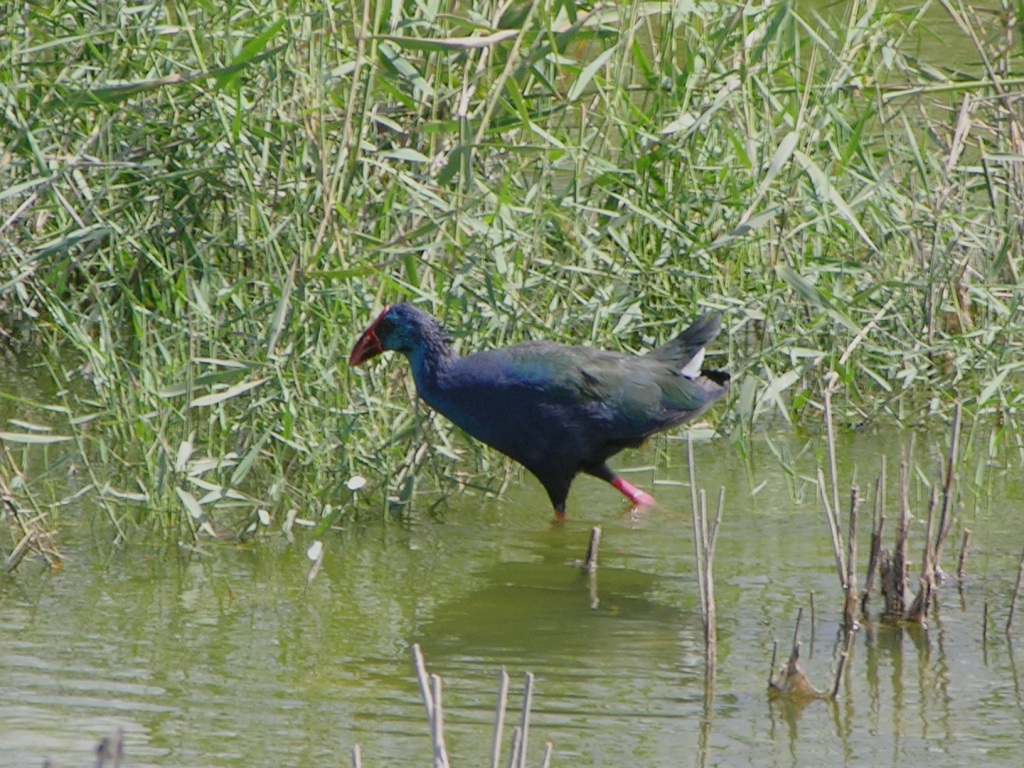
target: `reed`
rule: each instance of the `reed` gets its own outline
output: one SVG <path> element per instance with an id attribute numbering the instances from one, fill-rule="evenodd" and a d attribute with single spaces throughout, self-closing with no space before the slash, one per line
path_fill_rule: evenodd
<path id="1" fill-rule="evenodd" d="M 424 705 L 430 731 L 433 749 L 433 764 L 435 768 L 448 768 L 450 763 L 444 731 L 443 684 L 439 676 L 428 673 L 421 648 L 414 643 L 411 650 L 414 668 Z M 513 730 L 506 764 L 507 768 L 527 768 L 527 753 L 534 685 L 534 675 L 528 672 L 525 676 L 523 702 L 519 723 Z M 504 727 L 507 713 L 509 677 L 503 668 L 499 677 L 499 686 L 490 761 L 491 768 L 499 767 Z M 547 768 L 550 764 L 552 749 L 551 742 L 546 742 L 540 768 Z M 353 752 L 353 768 L 358 768 L 359 750 L 357 745 Z"/>
<path id="2" fill-rule="evenodd" d="M 1011 599 L 1005 629 L 1008 634 L 1010 632 L 1020 594 L 1024 585 L 1024 549 L 1022 551 L 1017 571 L 1016 580 Z"/>
<path id="3" fill-rule="evenodd" d="M 251 0 L 242 6 L 154 4 L 77 13 L 73 4 L 27 5 L 1 19 L 0 81 L 7 116 L 0 127 L 0 341 L 44 361 L 57 394 L 1 393 L 31 423 L 72 439 L 53 448 L 80 466 L 118 539 L 140 527 L 199 536 L 204 525 L 234 536 L 263 508 L 279 526 L 293 507 L 320 523 L 407 509 L 423 492 L 471 485 L 496 492 L 503 484 L 502 461 L 484 450 L 465 451 L 446 425 L 409 408 L 410 383 L 382 369 L 353 374 L 342 364 L 354 337 L 381 303 L 418 300 L 446 321 L 465 350 L 538 337 L 640 350 L 676 331 L 701 306 L 728 314 L 728 367 L 742 384 L 720 418 L 724 429 L 809 421 L 809 406 L 836 386 L 835 425 L 882 419 L 912 425 L 924 410 L 947 419 L 958 401 L 1017 435 L 1024 325 L 1018 321 L 1024 182 L 1013 159 L 1024 153 L 1012 72 L 1021 69 L 1008 15 L 979 15 L 960 2 L 943 3 L 986 65 L 975 77 L 903 52 L 924 31 L 922 18 L 883 1 L 828 17 L 810 16 L 800 5 L 603 4 L 589 10 L 537 1 L 515 10 L 496 0 L 472 0 L 443 14 L 370 0 L 336 6 Z M 0 437 L 8 445 L 26 445 L 34 432 L 22 426 Z M 345 492 L 348 477 L 370 479 L 358 497 Z"/>

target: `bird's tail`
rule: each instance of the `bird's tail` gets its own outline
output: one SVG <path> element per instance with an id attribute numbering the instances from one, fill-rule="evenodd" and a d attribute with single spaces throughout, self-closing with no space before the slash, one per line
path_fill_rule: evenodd
<path id="1" fill-rule="evenodd" d="M 718 335 L 721 329 L 721 316 L 716 313 L 708 313 L 698 317 L 690 327 L 668 342 L 646 353 L 645 357 L 660 361 L 678 370 L 687 371 L 690 364 L 694 362 L 695 374 L 699 375 L 700 362 L 702 361 L 704 348 Z"/>

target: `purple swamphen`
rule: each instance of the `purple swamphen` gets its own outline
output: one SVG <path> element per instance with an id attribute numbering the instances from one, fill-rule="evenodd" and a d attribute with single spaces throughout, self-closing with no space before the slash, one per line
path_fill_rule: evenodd
<path id="1" fill-rule="evenodd" d="M 655 499 L 617 475 L 605 462 L 624 448 L 640 446 L 647 437 L 696 418 L 728 390 L 729 373 L 701 370 L 706 345 L 719 334 L 721 323 L 718 315 L 703 315 L 673 340 L 639 356 L 543 341 L 532 341 L 460 357 L 452 348 L 452 338 L 436 319 L 409 303 L 386 307 L 355 344 L 348 362 L 355 367 L 388 349 L 403 353 L 409 360 L 418 394 L 425 402 L 469 434 L 520 463 L 538 478 L 550 497 L 557 518 L 564 518 L 566 498 L 575 475 L 582 472 L 609 482 L 637 506 L 653 505 Z"/>

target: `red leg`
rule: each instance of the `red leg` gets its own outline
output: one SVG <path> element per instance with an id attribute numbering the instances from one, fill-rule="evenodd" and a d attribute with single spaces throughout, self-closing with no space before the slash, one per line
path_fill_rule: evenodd
<path id="1" fill-rule="evenodd" d="M 566 513 L 564 504 L 556 506 L 554 509 L 555 519 L 555 523 L 564 523 L 566 518 Z"/>
<path id="2" fill-rule="evenodd" d="M 617 476 L 609 482 L 632 502 L 639 507 L 654 506 L 657 502 L 651 495 L 640 489 L 634 486 L 623 478 Z"/>

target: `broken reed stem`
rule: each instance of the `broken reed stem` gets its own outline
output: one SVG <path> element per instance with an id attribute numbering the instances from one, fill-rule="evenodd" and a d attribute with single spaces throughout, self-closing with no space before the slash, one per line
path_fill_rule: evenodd
<path id="1" fill-rule="evenodd" d="M 851 486 L 851 491 L 848 540 L 847 541 L 847 583 L 848 587 L 855 586 L 856 578 L 855 574 L 857 549 L 856 544 L 856 524 L 861 498 L 858 486 L 855 484 Z"/>
<path id="2" fill-rule="evenodd" d="M 910 470 L 909 454 L 901 460 L 899 490 L 899 516 L 897 521 L 895 549 L 893 555 L 891 592 L 886 599 L 886 612 L 898 619 L 902 619 L 907 611 L 907 543 L 911 517 L 909 500 Z"/>
<path id="3" fill-rule="evenodd" d="M 507 705 L 509 684 L 509 676 L 504 666 L 500 669 L 499 680 L 498 702 L 496 708 L 494 732 L 492 741 L 491 762 L 491 768 L 499 768 L 500 751 Z"/>
<path id="4" fill-rule="evenodd" d="M 444 723 L 442 701 L 443 682 L 439 675 L 431 674 L 430 679 L 434 708 L 434 718 L 432 724 L 432 738 L 434 746 L 434 768 L 448 768 L 449 764 L 444 735 Z"/>
<path id="5" fill-rule="evenodd" d="M 708 529 L 707 520 L 707 501 L 706 492 L 702 487 L 698 492 L 698 505 L 694 511 L 695 515 L 694 525 L 696 534 L 699 539 L 699 545 L 695 554 L 697 560 L 696 565 L 702 576 L 700 583 L 701 614 L 705 637 L 705 643 L 707 642 L 709 613 L 708 607 L 707 560 Z"/>
<path id="6" fill-rule="evenodd" d="M 707 599 L 709 622 L 712 634 L 712 641 L 716 640 L 717 636 L 716 625 L 716 606 L 714 590 L 713 570 L 714 560 L 718 531 L 724 514 L 725 494 L 725 486 L 720 486 L 716 517 L 711 528 L 707 544 L 705 548 L 707 559 L 706 569 Z"/>
<path id="7" fill-rule="evenodd" d="M 704 519 L 703 526 L 708 535 L 704 545 L 705 593 L 703 599 L 705 618 L 706 677 L 708 681 L 713 680 L 716 665 L 717 649 L 717 613 L 714 586 L 713 568 L 717 534 L 724 512 L 725 487 L 720 487 L 716 517 L 708 532 L 706 512 L 706 494 L 701 490 L 701 514 Z"/>
<path id="8" fill-rule="evenodd" d="M 583 568 L 589 573 L 594 573 L 598 565 L 598 553 L 602 531 L 599 526 L 594 526 L 591 531 L 591 535 L 583 564 Z"/>
<path id="9" fill-rule="evenodd" d="M 550 768 L 550 766 L 553 750 L 553 743 L 549 741 L 545 743 L 545 749 L 541 765 L 541 768 Z"/>
<path id="10" fill-rule="evenodd" d="M 854 484 L 851 488 L 850 508 L 848 526 L 847 549 L 844 610 L 843 626 L 849 631 L 857 628 L 856 612 L 857 608 L 856 579 L 856 559 L 857 555 L 856 538 L 856 531 L 858 512 L 861 500 L 858 486 Z"/>
<path id="11" fill-rule="evenodd" d="M 966 557 L 968 552 L 972 534 L 971 529 L 965 528 L 963 534 L 957 568 L 957 579 L 962 582 L 964 578 Z"/>
<path id="12" fill-rule="evenodd" d="M 506 768 L 517 768 L 519 758 L 522 736 L 521 728 L 518 725 L 514 727 L 513 731 L 509 757 Z"/>
<path id="13" fill-rule="evenodd" d="M 591 528 L 590 538 L 584 559 L 574 560 L 570 565 L 583 569 L 588 577 L 588 588 L 591 600 L 591 608 L 596 610 L 599 606 L 600 602 L 597 589 L 597 574 L 599 554 L 599 548 L 602 530 L 598 525 Z"/>
<path id="14" fill-rule="evenodd" d="M 833 371 L 829 376 L 830 379 L 823 391 L 825 428 L 826 432 L 826 445 L 828 456 L 832 487 L 832 507 L 837 517 L 839 513 L 838 477 L 835 437 L 832 414 L 831 399 L 831 393 L 837 377 Z M 842 572 L 839 579 L 843 579 Z M 838 518 L 836 524 L 838 525 Z"/>
<path id="15" fill-rule="evenodd" d="M 417 678 L 431 730 L 433 745 L 434 758 L 433 762 L 434 768 L 448 768 L 448 757 L 445 746 L 443 725 L 442 696 L 442 682 L 439 676 L 427 673 L 420 644 L 413 644 L 412 649 L 413 660 Z"/>
<path id="16" fill-rule="evenodd" d="M 706 536 L 701 535 L 702 527 L 700 521 L 698 492 L 696 484 L 695 471 L 695 464 L 693 448 L 692 435 L 687 431 L 687 455 L 691 496 L 691 501 L 694 547 L 698 585 L 698 590 L 701 597 L 702 613 L 702 620 L 704 620 L 704 597 L 706 593 L 705 574 L 702 565 L 704 561 L 704 554 L 703 549 Z"/>
<path id="17" fill-rule="evenodd" d="M 582 563 L 576 562 L 587 572 L 588 582 L 588 589 L 590 597 L 592 610 L 599 608 L 600 602 L 597 585 L 598 554 L 602 531 L 599 526 L 594 526 L 591 531 L 591 535 L 584 561 Z"/>
<path id="18" fill-rule="evenodd" d="M 885 487 L 886 459 L 884 454 L 881 458 L 881 465 L 880 474 L 875 483 L 874 492 L 873 521 L 869 556 L 869 560 L 864 589 L 861 595 L 860 609 L 862 614 L 867 614 L 867 605 L 874 583 L 879 564 L 883 529 L 885 520 Z"/>
<path id="19" fill-rule="evenodd" d="M 704 489 L 697 490 L 692 434 L 687 433 L 687 456 L 689 472 L 694 550 L 705 645 L 706 683 L 713 681 L 716 661 L 717 624 L 713 579 L 713 563 L 717 535 L 724 511 L 725 487 L 720 487 L 717 512 L 714 522 L 709 526 L 707 511 L 707 495 Z"/>
<path id="20" fill-rule="evenodd" d="M 434 749 L 434 768 L 449 768 L 449 759 L 445 743 L 442 700 L 443 681 L 437 674 L 428 674 L 419 644 L 413 644 L 412 649 L 414 667 L 430 725 Z M 527 671 L 525 678 L 523 706 L 520 723 L 514 729 L 506 768 L 525 768 L 535 675 Z M 509 677 L 504 667 L 500 670 L 498 698 L 490 764 L 491 768 L 498 768 L 503 730 L 507 711 Z M 550 766 L 552 743 L 546 742 L 542 768 Z M 353 768 L 360 768 L 361 759 L 358 744 L 353 750 Z"/>
<path id="21" fill-rule="evenodd" d="M 525 680 L 523 706 L 521 718 L 521 723 L 519 727 L 521 731 L 520 748 L 516 768 L 525 768 L 528 739 L 530 715 L 532 705 L 532 701 L 534 682 L 534 674 L 528 671 L 525 675 Z"/>
<path id="22" fill-rule="evenodd" d="M 1015 586 L 1010 605 L 1006 626 L 1006 633 L 1010 632 L 1017 602 L 1019 597 L 1024 579 L 1024 550 L 1022 550 L 1021 558 L 1019 564 Z"/>
<path id="23" fill-rule="evenodd" d="M 959 444 L 962 425 L 962 405 L 958 400 L 954 407 L 953 421 L 951 428 L 951 440 L 949 452 L 947 458 L 941 512 L 934 547 L 933 566 L 938 567 L 943 544 L 954 522 L 955 514 L 951 514 L 952 507 L 953 489 L 959 455 Z"/>
<path id="24" fill-rule="evenodd" d="M 846 636 L 846 640 L 844 649 L 841 653 L 837 667 L 836 674 L 831 694 L 833 700 L 837 699 L 844 672 L 851 654 L 854 636 L 853 632 L 847 631 Z"/>
<path id="25" fill-rule="evenodd" d="M 119 768 L 122 761 L 124 750 L 124 732 L 121 727 L 117 727 L 110 735 L 101 739 L 96 749 L 97 757 L 96 768 L 104 768 L 110 761 L 114 768 Z M 47 766 L 51 761 L 46 761 Z"/>
<path id="26" fill-rule="evenodd" d="M 819 468 L 817 474 L 819 491 L 830 528 L 832 539 L 835 562 L 838 577 L 841 587 L 845 589 L 846 573 L 847 569 L 844 560 L 842 535 L 839 529 L 839 523 L 837 513 L 829 500 L 823 471 Z"/>
<path id="27" fill-rule="evenodd" d="M 360 745 L 357 744 L 352 747 L 352 764 L 353 768 L 362 768 L 361 757 L 361 752 Z"/>
<path id="28" fill-rule="evenodd" d="M 984 602 L 983 611 L 983 621 L 982 634 L 983 646 L 987 645 L 988 628 L 989 620 L 989 602 L 987 598 Z"/>
<path id="29" fill-rule="evenodd" d="M 694 547 L 705 645 L 706 677 L 708 681 L 713 680 L 716 657 L 717 632 L 716 625 L 716 610 L 713 579 L 713 564 L 717 535 L 724 511 L 725 487 L 720 487 L 716 519 L 709 525 L 707 510 L 707 495 L 703 488 L 697 494 L 697 503 L 693 508 Z"/>
<path id="30" fill-rule="evenodd" d="M 428 722 L 432 724 L 434 719 L 434 708 L 432 695 L 429 684 L 429 677 L 426 670 L 424 658 L 420 647 L 418 643 L 414 643 L 412 647 L 413 662 L 416 675 L 427 716 Z"/>
<path id="31" fill-rule="evenodd" d="M 926 622 L 932 595 L 937 584 L 935 555 L 933 535 L 935 530 L 935 518 L 937 506 L 937 490 L 933 485 L 929 498 L 926 532 L 922 551 L 921 574 L 919 578 L 919 589 L 904 618 L 910 621 L 914 621 L 922 625 Z"/>
<path id="32" fill-rule="evenodd" d="M 784 669 L 777 679 L 775 675 L 778 652 L 778 641 L 773 641 L 772 657 L 769 675 L 769 692 L 773 695 L 782 695 L 804 700 L 831 698 L 833 701 L 837 699 L 842 680 L 852 652 L 854 632 L 847 629 L 844 638 L 844 646 L 839 658 L 835 677 L 831 689 L 820 691 L 814 688 L 801 668 L 799 662 L 801 647 L 799 638 L 802 608 L 798 612 L 794 630 L 791 652 Z"/>
<path id="33" fill-rule="evenodd" d="M 712 561 L 716 544 L 719 527 L 723 517 L 724 512 L 725 494 L 725 486 L 720 486 L 718 505 L 716 517 L 711 530 L 709 543 L 710 545 L 709 549 Z"/>
<path id="34" fill-rule="evenodd" d="M 902 617 L 905 621 L 912 621 L 922 625 L 926 623 L 932 588 L 934 581 L 932 559 L 932 536 L 934 529 L 937 498 L 937 490 L 933 485 L 929 499 L 926 532 L 922 549 L 921 574 L 918 580 L 918 590 Z"/>
<path id="35" fill-rule="evenodd" d="M 695 474 L 695 465 L 692 436 L 691 432 L 687 431 L 687 456 L 689 477 L 691 500 L 691 508 L 696 510 L 697 502 L 697 488 Z"/>
<path id="36" fill-rule="evenodd" d="M 937 566 L 936 556 L 937 552 L 937 544 L 933 544 L 933 535 L 935 531 L 935 512 L 937 504 L 937 490 L 933 485 L 929 498 L 926 537 L 922 553 L 922 576 L 927 579 L 931 584 L 935 584 L 935 570 Z"/>
<path id="37" fill-rule="evenodd" d="M 800 667 L 799 662 L 801 647 L 799 639 L 799 628 L 802 617 L 802 607 L 798 612 L 794 634 L 792 649 L 784 670 L 778 679 L 771 676 L 769 682 L 769 689 L 776 694 L 803 699 L 821 698 L 823 694 L 812 686 Z M 773 671 L 775 666 L 777 644 L 773 644 Z"/>

